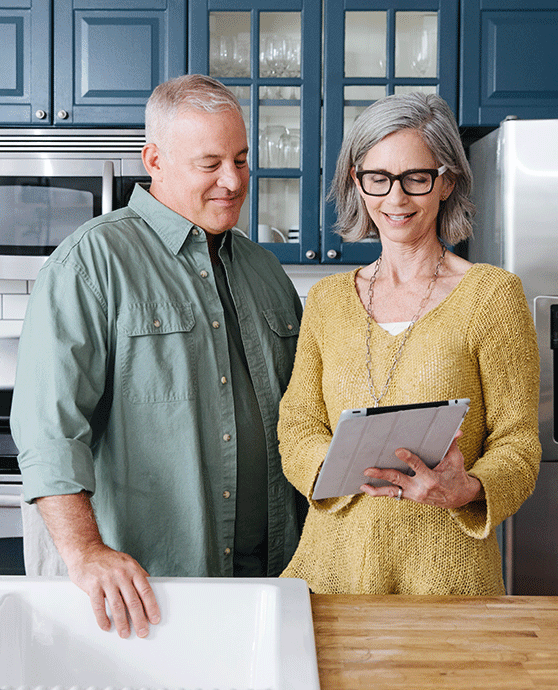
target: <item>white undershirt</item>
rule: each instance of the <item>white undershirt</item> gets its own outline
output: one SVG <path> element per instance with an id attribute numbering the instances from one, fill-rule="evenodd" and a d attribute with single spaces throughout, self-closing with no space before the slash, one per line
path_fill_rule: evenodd
<path id="1" fill-rule="evenodd" d="M 377 324 L 387 331 L 392 335 L 397 335 L 407 329 L 411 322 L 407 321 L 408 322 L 396 322 Z"/>

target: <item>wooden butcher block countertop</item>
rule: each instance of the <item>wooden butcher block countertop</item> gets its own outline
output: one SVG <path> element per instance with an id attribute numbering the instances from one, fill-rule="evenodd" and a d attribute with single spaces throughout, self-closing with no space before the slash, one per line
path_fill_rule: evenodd
<path id="1" fill-rule="evenodd" d="M 321 690 L 376 690 L 402 688 L 407 690 L 438 689 L 465 690 L 501 690 L 558 689 L 558 597 L 540 596 L 462 597 L 328 595 L 311 594 Z"/>

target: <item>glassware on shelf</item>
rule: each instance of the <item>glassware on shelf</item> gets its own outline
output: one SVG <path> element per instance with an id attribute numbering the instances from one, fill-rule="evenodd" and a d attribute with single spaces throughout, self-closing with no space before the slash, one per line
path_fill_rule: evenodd
<path id="1" fill-rule="evenodd" d="M 410 45 L 411 59 L 411 66 L 416 75 L 423 77 L 431 73 L 434 58 L 433 51 L 433 43 L 435 39 L 433 32 L 436 28 L 429 19 L 427 14 L 423 19 L 420 27 L 418 31 L 413 32 Z"/>
<path id="2" fill-rule="evenodd" d="M 289 128 L 281 135 L 279 143 L 280 151 L 280 158 L 282 162 L 282 166 L 289 168 L 300 168 L 300 129 Z"/>
<path id="3" fill-rule="evenodd" d="M 285 127 L 281 125 L 269 125 L 264 129 L 261 141 L 265 152 L 264 155 L 265 164 L 263 166 L 260 158 L 260 167 L 280 168 L 284 166 L 283 159 L 283 155 L 281 147 L 281 138 L 287 131 Z"/>
<path id="4" fill-rule="evenodd" d="M 242 33 L 237 36 L 224 35 L 218 36 L 211 35 L 210 50 L 210 75 L 214 77 L 250 77 L 250 43 L 249 34 Z"/>
<path id="5" fill-rule="evenodd" d="M 245 32 L 237 34 L 239 35 L 234 38 L 234 47 L 233 51 L 234 59 L 234 74 L 231 76 L 240 77 L 250 77 L 251 72 L 250 65 L 250 34 Z"/>
<path id="6" fill-rule="evenodd" d="M 285 77 L 289 65 L 290 56 L 289 58 L 288 47 L 289 43 L 287 39 L 274 35 L 265 35 L 263 42 L 263 62 L 265 66 L 265 76 L 274 77 Z"/>
<path id="7" fill-rule="evenodd" d="M 232 36 L 222 35 L 220 36 L 211 36 L 210 45 L 210 75 L 214 77 L 225 77 L 230 76 L 230 72 L 233 68 L 234 62 L 234 46 Z"/>
<path id="8" fill-rule="evenodd" d="M 437 72 L 438 26 L 438 17 L 436 12 L 415 12 L 401 11 L 396 13 L 396 56 L 395 73 L 397 77 L 417 78 L 436 77 Z"/>

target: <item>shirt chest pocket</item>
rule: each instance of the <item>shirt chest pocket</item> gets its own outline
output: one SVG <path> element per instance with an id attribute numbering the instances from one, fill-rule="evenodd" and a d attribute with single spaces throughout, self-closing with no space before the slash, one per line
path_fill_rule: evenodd
<path id="1" fill-rule="evenodd" d="M 194 336 L 195 318 L 190 302 L 149 302 L 128 304 L 121 309 L 117 322 L 118 334 L 117 356 L 120 366 L 123 396 L 134 403 L 147 403 L 180 401 L 194 398 L 197 391 L 197 370 L 194 360 Z"/>
<path id="2" fill-rule="evenodd" d="M 275 362 L 275 372 L 279 379 L 281 389 L 283 393 L 289 382 L 294 359 L 299 331 L 299 320 L 294 312 L 289 310 L 267 309 L 263 313 L 266 326 L 263 331 L 267 333 L 264 344 L 264 354 L 266 361 Z M 266 348 L 271 348 L 267 352 Z"/>

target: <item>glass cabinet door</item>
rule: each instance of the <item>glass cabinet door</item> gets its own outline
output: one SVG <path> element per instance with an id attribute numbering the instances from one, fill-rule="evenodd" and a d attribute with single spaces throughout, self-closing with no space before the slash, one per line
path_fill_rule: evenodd
<path id="1" fill-rule="evenodd" d="M 283 263 L 320 262 L 320 217 L 319 208 L 320 184 L 321 0 L 192 0 L 189 4 L 191 35 L 189 41 L 189 72 L 209 74 L 228 86 L 238 97 L 242 105 L 249 138 L 250 190 L 238 223 L 238 228 L 252 239 L 271 249 Z"/>
<path id="2" fill-rule="evenodd" d="M 458 36 L 457 31 L 457 4 L 452 0 L 347 0 L 343 3 L 325 0 L 324 89 L 323 260 L 330 263 L 345 263 L 366 264 L 376 259 L 381 250 L 380 242 L 368 239 L 357 243 L 345 243 L 333 231 L 336 218 L 334 204 L 326 199 L 333 176 L 344 133 L 348 131 L 360 113 L 373 102 L 386 95 L 416 91 L 441 94 L 456 113 Z"/>

